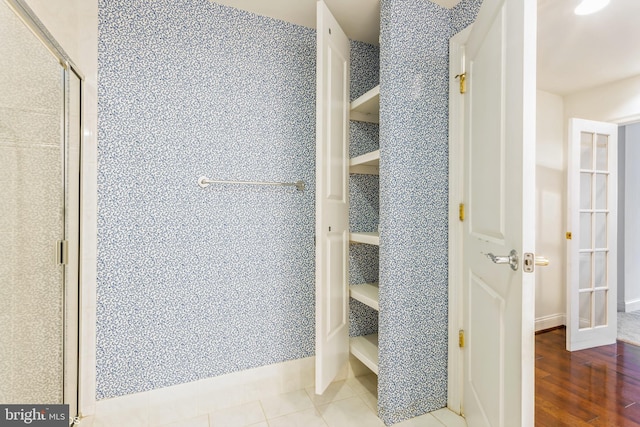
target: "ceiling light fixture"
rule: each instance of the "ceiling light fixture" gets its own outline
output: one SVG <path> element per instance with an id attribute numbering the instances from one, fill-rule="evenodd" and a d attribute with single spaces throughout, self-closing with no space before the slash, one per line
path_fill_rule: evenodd
<path id="1" fill-rule="evenodd" d="M 575 15 L 587 15 L 595 13 L 601 10 L 609 4 L 610 0 L 583 0 L 574 10 Z"/>

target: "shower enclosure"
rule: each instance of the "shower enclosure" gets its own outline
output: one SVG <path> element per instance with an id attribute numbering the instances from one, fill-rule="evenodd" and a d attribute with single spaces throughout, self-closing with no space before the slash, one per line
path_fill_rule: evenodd
<path id="1" fill-rule="evenodd" d="M 0 57 L 3 63 L 0 72 L 0 260 L 0 402 L 4 404 L 70 404 L 70 417 L 77 415 L 78 341 L 79 214 L 82 77 L 67 56 L 22 0 L 0 0 Z"/>

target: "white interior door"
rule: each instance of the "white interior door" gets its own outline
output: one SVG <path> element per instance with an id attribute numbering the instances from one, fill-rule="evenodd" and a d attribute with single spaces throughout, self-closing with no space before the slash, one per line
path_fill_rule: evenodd
<path id="1" fill-rule="evenodd" d="M 485 0 L 465 46 L 467 93 L 465 101 L 465 157 L 464 202 L 468 209 L 463 229 L 463 323 L 466 339 L 463 355 L 463 411 L 469 427 L 488 426 L 532 426 L 534 402 L 534 274 L 524 272 L 525 255 L 533 257 L 535 242 L 535 116 L 536 0 Z M 531 259 L 526 263 L 532 270 L 533 264 Z"/>
<path id="2" fill-rule="evenodd" d="M 348 178 L 348 125 L 349 121 L 350 47 L 349 41 L 324 2 L 320 0 L 317 4 L 317 42 L 318 46 L 317 67 L 317 113 L 316 190 L 316 394 L 322 394 L 348 360 L 349 343 L 348 280 Z"/>
<path id="3" fill-rule="evenodd" d="M 569 203 L 568 227 L 571 232 L 571 239 L 567 240 L 568 256 L 568 290 L 567 297 L 569 321 L 566 345 L 570 351 L 615 343 L 617 334 L 617 316 L 616 312 L 617 276 L 616 238 L 617 230 L 617 125 L 572 118 L 569 125 L 568 199 Z"/>

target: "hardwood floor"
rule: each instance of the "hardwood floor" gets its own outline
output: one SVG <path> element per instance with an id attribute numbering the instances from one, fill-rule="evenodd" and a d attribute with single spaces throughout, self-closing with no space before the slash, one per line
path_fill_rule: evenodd
<path id="1" fill-rule="evenodd" d="M 556 329 L 536 335 L 536 351 L 535 374 L 536 378 L 535 417 L 535 425 L 541 427 L 572 426 L 620 426 L 640 427 L 640 348 L 620 341 L 613 345 L 573 352 L 565 351 L 565 329 Z"/>

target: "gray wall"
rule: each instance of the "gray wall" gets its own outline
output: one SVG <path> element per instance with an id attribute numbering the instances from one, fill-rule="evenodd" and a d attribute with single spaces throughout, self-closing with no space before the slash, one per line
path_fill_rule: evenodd
<path id="1" fill-rule="evenodd" d="M 638 214 L 640 210 L 640 194 L 639 190 L 640 178 L 640 170 L 637 166 L 640 162 L 640 123 L 624 126 L 624 144 L 619 146 L 621 152 L 619 166 L 619 180 L 625 183 L 619 187 L 620 208 L 619 217 L 624 216 L 623 222 L 619 220 L 619 252 L 618 257 L 623 259 L 623 265 L 619 267 L 618 277 L 623 278 L 623 286 L 619 286 L 619 293 L 623 294 L 623 301 L 618 297 L 618 310 L 623 311 L 632 311 L 640 309 L 640 271 L 640 218 Z"/>

